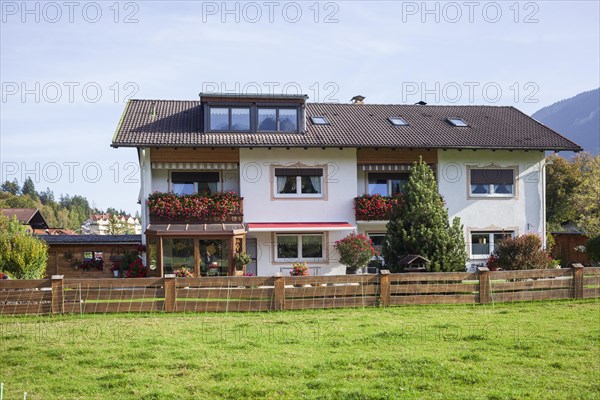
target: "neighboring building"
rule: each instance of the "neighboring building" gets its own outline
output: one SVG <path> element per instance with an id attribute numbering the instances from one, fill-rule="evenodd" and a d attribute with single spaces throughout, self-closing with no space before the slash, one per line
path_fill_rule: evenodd
<path id="1" fill-rule="evenodd" d="M 459 216 L 464 227 L 470 267 L 484 263 L 497 241 L 505 235 L 537 233 L 545 238 L 545 151 L 580 151 L 579 146 L 512 107 L 482 106 L 449 106 L 306 103 L 307 96 L 278 96 L 201 94 L 200 101 L 130 100 L 113 139 L 112 147 L 137 147 L 140 161 L 143 239 L 153 253 L 162 274 L 184 265 L 209 275 L 206 262 L 215 263 L 220 274 L 233 274 L 233 254 L 245 250 L 254 258 L 248 272 L 264 276 L 289 271 L 293 261 L 306 261 L 315 275 L 345 274 L 345 268 L 338 263 L 333 250 L 333 243 L 353 231 L 367 233 L 379 246 L 386 230 L 386 222 L 355 215 L 352 204 L 357 196 L 379 194 L 387 196 L 401 191 L 408 178 L 412 163 L 422 158 L 432 167 L 451 218 Z M 150 214 L 146 201 L 153 192 L 197 193 L 233 191 L 243 197 L 243 207 L 222 221 L 206 218 L 167 221 Z"/>
<path id="2" fill-rule="evenodd" d="M 119 262 L 123 254 L 136 250 L 141 243 L 141 235 L 47 235 L 39 237 L 48 244 L 48 256 L 46 272 L 47 276 L 56 275 L 63 275 L 70 278 L 78 277 L 93 278 L 110 278 L 114 276 L 111 268 L 115 262 Z M 105 262 L 102 270 L 92 269 L 87 271 L 77 267 L 86 259 L 101 259 Z M 151 269 L 147 272 L 152 275 L 158 272 Z"/>
<path id="3" fill-rule="evenodd" d="M 129 216 L 115 216 L 113 220 L 113 215 L 106 213 L 102 214 L 95 214 L 83 222 L 81 226 L 81 231 L 83 235 L 94 235 L 123 234 L 141 234 L 142 229 L 139 219 Z"/>
<path id="4" fill-rule="evenodd" d="M 5 216 L 12 219 L 14 216 L 21 224 L 26 226 L 28 231 L 37 233 L 44 232 L 50 228 L 47 223 L 43 217 L 39 209 L 35 208 L 8 208 L 4 209 L 0 209 L 0 213 Z"/>
<path id="5" fill-rule="evenodd" d="M 588 253 L 584 250 L 587 244 L 588 238 L 583 230 L 574 224 L 568 223 L 563 225 L 559 231 L 550 232 L 554 238 L 555 243 L 552 249 L 552 255 L 554 259 L 560 260 L 561 266 L 565 267 L 573 263 L 579 263 L 586 266 L 591 266 L 591 265 Z"/>

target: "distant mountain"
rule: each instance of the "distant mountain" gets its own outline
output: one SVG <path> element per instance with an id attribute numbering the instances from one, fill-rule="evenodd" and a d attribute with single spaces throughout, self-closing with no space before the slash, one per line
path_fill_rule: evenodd
<path id="1" fill-rule="evenodd" d="M 568 99 L 562 100 L 551 105 L 543 108 L 534 113 L 532 117 L 566 137 L 580 145 L 584 150 L 594 154 L 600 154 L 600 88 L 582 93 Z"/>

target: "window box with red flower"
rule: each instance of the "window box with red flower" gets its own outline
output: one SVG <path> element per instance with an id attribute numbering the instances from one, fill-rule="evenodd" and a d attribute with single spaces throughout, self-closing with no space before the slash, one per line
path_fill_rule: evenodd
<path id="1" fill-rule="evenodd" d="M 403 205 L 403 199 L 401 194 L 393 196 L 384 196 L 377 194 L 373 195 L 365 195 L 354 198 L 354 206 L 356 219 L 359 221 L 388 221 L 392 216 L 396 207 Z"/>

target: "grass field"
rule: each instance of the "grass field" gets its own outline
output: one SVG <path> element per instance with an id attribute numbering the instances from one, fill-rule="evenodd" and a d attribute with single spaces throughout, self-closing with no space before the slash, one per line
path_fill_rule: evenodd
<path id="1" fill-rule="evenodd" d="M 549 302 L 505 304 L 493 306 L 431 306 L 240 314 L 135 314 L 46 317 L 0 317 L 0 381 L 5 383 L 5 400 L 22 399 L 25 391 L 28 399 L 253 399 L 257 398 L 278 399 L 397 399 L 600 399 L 600 301 L 555 301 Z"/>

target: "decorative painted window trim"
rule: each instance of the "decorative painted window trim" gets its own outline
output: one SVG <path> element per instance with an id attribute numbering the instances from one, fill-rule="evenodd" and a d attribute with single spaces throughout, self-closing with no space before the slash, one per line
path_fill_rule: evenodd
<path id="1" fill-rule="evenodd" d="M 272 164 L 270 166 L 270 182 L 271 200 L 327 200 L 328 194 L 328 178 L 327 180 L 328 173 L 327 164 L 309 165 L 298 162 L 292 165 Z M 301 186 L 302 175 L 296 175 L 296 193 L 292 193 L 286 194 L 282 193 L 278 193 L 278 181 L 276 173 L 278 169 L 301 170 L 311 170 L 318 169 L 322 171 L 320 178 L 321 193 L 309 194 L 311 193 L 301 193 Z"/>

